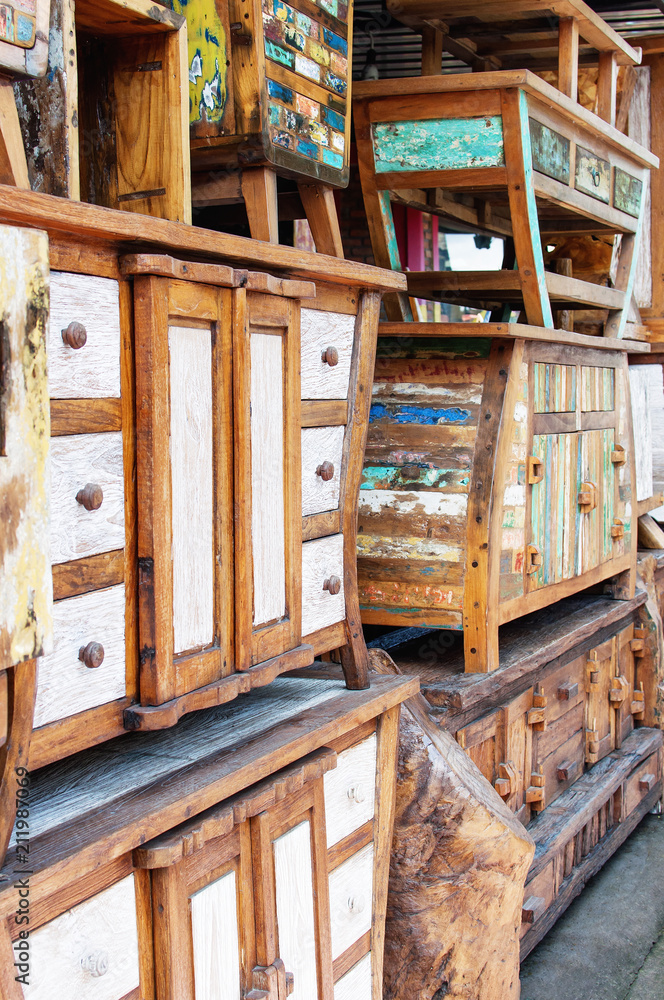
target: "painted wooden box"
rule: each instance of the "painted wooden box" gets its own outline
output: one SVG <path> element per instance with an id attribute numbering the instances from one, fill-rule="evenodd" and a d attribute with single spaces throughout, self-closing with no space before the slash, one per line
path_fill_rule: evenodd
<path id="1" fill-rule="evenodd" d="M 194 170 L 212 169 L 235 163 L 246 166 L 273 165 L 280 173 L 298 178 L 307 177 L 338 187 L 348 183 L 350 124 L 350 71 L 352 55 L 352 5 L 343 0 L 235 0 L 228 4 L 215 0 L 172 0 L 173 9 L 186 15 L 189 36 L 190 124 Z"/>
<path id="2" fill-rule="evenodd" d="M 634 594 L 636 532 L 633 524 L 635 483 L 627 361 L 618 341 L 583 338 L 597 347 L 559 346 L 541 340 L 391 336 L 380 336 L 359 511 L 358 576 L 363 620 L 368 623 L 426 625 L 463 631 L 467 671 L 491 671 L 498 666 L 498 626 L 570 594 L 624 573 L 620 595 Z M 383 324 L 385 332 L 405 325 Z"/>
<path id="3" fill-rule="evenodd" d="M 87 1000 L 136 1000 L 155 996 L 167 1000 L 208 997 L 319 1000 L 380 1000 L 388 867 L 393 818 L 399 705 L 418 688 L 411 678 L 378 678 L 372 689 L 350 694 L 341 680 L 280 678 L 270 689 L 181 721 L 164 744 L 163 734 L 130 735 L 41 770 L 31 781 L 31 830 L 39 830 L 27 863 L 22 832 L 17 830 L 8 855 L 0 895 L 0 976 L 4 991 L 23 975 L 11 998 L 62 1000 L 74 994 Z M 17 912 L 17 884 L 28 866 L 31 891 L 29 957 L 24 968 L 13 967 L 26 954 Z M 70 835 L 77 824 L 81 837 Z"/>
<path id="4" fill-rule="evenodd" d="M 434 212 L 514 241 L 516 267 L 486 272 L 429 272 L 408 276 L 411 294 L 451 301 L 469 300 L 492 309 L 523 309 L 529 324 L 551 328 L 555 326 L 553 309 L 580 308 L 603 311 L 605 336 L 623 337 L 636 267 L 636 246 L 644 204 L 643 191 L 649 167 L 658 165 L 657 158 L 613 127 L 526 70 L 400 79 L 397 94 L 393 80 L 357 84 L 354 103 L 359 169 L 376 262 L 397 269 L 401 268 L 390 206 L 390 191 L 441 189 L 430 197 Z M 549 237 L 580 232 L 623 234 L 615 287 L 607 288 L 570 275 L 546 273 L 541 243 Z M 413 317 L 407 299 L 390 302 L 391 319 L 409 319 Z M 484 208 L 475 219 L 467 212 L 466 194 L 481 200 Z"/>

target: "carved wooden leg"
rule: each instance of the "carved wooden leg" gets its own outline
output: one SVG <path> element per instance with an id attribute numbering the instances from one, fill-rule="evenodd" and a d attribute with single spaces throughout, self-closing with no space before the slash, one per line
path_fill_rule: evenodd
<path id="1" fill-rule="evenodd" d="M 298 188 L 303 205 L 316 247 L 316 252 L 343 258 L 344 254 L 333 189 L 325 185 L 312 183 L 298 182 Z"/>
<path id="2" fill-rule="evenodd" d="M 0 750 L 0 865 L 4 859 L 14 823 L 16 807 L 16 768 L 27 767 L 30 741 L 32 731 L 36 688 L 36 660 L 29 660 L 7 669 L 7 740 Z"/>
<path id="3" fill-rule="evenodd" d="M 245 203 L 252 238 L 273 243 L 279 243 L 276 175 L 270 167 L 257 167 L 243 170 L 241 180 L 242 193 Z"/>

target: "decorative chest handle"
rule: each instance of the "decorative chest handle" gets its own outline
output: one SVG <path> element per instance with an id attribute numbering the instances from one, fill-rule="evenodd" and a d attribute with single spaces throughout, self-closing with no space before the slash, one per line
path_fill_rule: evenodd
<path id="1" fill-rule="evenodd" d="M 526 573 L 529 575 L 535 574 L 542 565 L 542 554 L 536 545 L 527 545 L 527 556 Z"/>
<path id="2" fill-rule="evenodd" d="M 347 789 L 347 797 L 352 801 L 358 804 L 360 804 L 364 802 L 366 798 L 365 790 L 362 784 L 359 782 L 352 785 Z"/>
<path id="3" fill-rule="evenodd" d="M 72 320 L 66 328 L 61 331 L 62 338 L 65 345 L 77 350 L 85 346 L 87 339 L 87 331 L 83 324 Z"/>
<path id="4" fill-rule="evenodd" d="M 350 896 L 347 901 L 348 908 L 351 913 L 358 914 L 362 913 L 365 910 L 366 902 L 364 895 L 360 893 L 361 894 Z"/>

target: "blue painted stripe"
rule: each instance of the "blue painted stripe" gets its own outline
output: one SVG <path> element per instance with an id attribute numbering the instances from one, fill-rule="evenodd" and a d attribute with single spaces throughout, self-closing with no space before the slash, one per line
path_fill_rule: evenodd
<path id="1" fill-rule="evenodd" d="M 322 154 L 323 162 L 338 169 L 342 169 L 344 161 L 342 156 L 329 148 L 322 148 Z"/>
<path id="2" fill-rule="evenodd" d="M 370 409 L 370 422 L 386 419 L 392 423 L 429 425 L 452 424 L 466 424 L 471 418 L 470 411 L 457 407 L 453 407 L 440 409 L 428 407 L 409 406 L 401 404 L 396 404 L 392 406 L 377 403 L 372 405 Z"/>
<path id="3" fill-rule="evenodd" d="M 323 31 L 325 43 L 331 48 L 339 52 L 345 56 L 348 54 L 348 46 L 346 40 L 336 34 L 325 27 Z"/>

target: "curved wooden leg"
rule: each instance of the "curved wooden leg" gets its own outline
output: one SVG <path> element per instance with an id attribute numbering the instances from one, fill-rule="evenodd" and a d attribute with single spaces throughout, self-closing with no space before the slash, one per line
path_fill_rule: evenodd
<path id="1" fill-rule="evenodd" d="M 29 660 L 7 669 L 7 740 L 0 750 L 0 865 L 3 862 L 14 824 L 16 807 L 16 768 L 27 767 L 31 735 L 32 731 L 36 690 L 36 660 Z"/>

